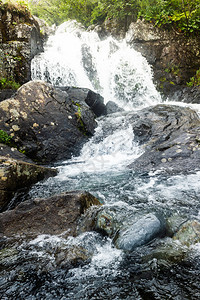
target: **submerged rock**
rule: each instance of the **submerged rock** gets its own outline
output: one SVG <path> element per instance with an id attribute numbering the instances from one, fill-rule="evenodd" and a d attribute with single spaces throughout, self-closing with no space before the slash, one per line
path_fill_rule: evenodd
<path id="1" fill-rule="evenodd" d="M 198 114 L 190 108 L 171 105 L 156 105 L 142 110 L 136 113 L 129 113 L 128 117 L 134 131 L 135 139 L 139 144 L 143 145 L 144 153 L 132 163 L 128 166 L 137 171 L 146 172 L 159 170 L 163 172 L 172 174 L 194 172 L 194 170 L 199 169 L 200 161 L 200 120 Z"/>
<path id="2" fill-rule="evenodd" d="M 17 190 L 21 188 L 28 187 L 33 184 L 43 179 L 51 176 L 55 176 L 57 174 L 57 170 L 55 169 L 48 168 L 30 163 L 19 160 L 14 159 L 0 156 L 0 209 L 1 211 L 14 195 Z"/>
<path id="3" fill-rule="evenodd" d="M 164 230 L 165 230 L 164 221 L 159 219 L 158 217 L 151 213 L 140 218 L 129 227 L 126 229 L 121 229 L 118 235 L 118 237 L 115 243 L 118 248 L 128 251 L 132 251 L 137 247 L 145 244 L 149 242 L 156 237 L 162 234 L 163 234 Z"/>
<path id="4" fill-rule="evenodd" d="M 101 205 L 97 198 L 86 192 L 81 192 L 75 191 L 73 192 L 66 192 L 60 195 L 53 196 L 47 199 L 38 199 L 26 201 L 20 204 L 14 209 L 0 214 L 0 237 L 13 238 L 20 237 L 24 239 L 29 239 L 41 234 L 46 234 L 57 235 L 65 232 L 65 237 L 76 235 L 78 221 L 80 217 L 87 209 L 93 205 Z"/>
<path id="5" fill-rule="evenodd" d="M 30 158 L 39 163 L 47 163 L 69 158 L 74 154 L 78 154 L 83 143 L 87 141 L 89 137 L 93 135 L 96 125 L 95 116 L 86 103 L 73 101 L 73 95 L 72 91 L 69 93 L 55 88 L 49 84 L 39 81 L 30 81 L 19 89 L 13 98 L 0 102 L 0 128 L 10 136 L 18 149 L 24 153 Z"/>
<path id="6" fill-rule="evenodd" d="M 149 242 L 156 237 L 163 235 L 165 232 L 165 222 L 162 216 L 158 216 L 152 213 L 140 215 L 136 212 L 131 211 L 127 211 L 127 209 L 110 207 L 101 207 L 95 216 L 96 220 L 96 230 L 100 230 L 106 233 L 113 241 L 117 248 L 122 249 L 128 251 L 132 251 L 137 247 L 145 244 Z"/>
<path id="7" fill-rule="evenodd" d="M 180 228 L 178 232 L 174 235 L 173 239 L 176 240 L 180 241 L 183 245 L 190 246 L 193 244 L 198 243 L 200 243 L 200 224 L 198 221 L 194 220 L 190 220 L 190 221 L 185 222 Z"/>

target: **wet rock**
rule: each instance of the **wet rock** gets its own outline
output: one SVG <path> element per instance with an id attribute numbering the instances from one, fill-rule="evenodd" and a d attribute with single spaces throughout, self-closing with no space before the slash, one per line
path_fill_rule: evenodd
<path id="1" fill-rule="evenodd" d="M 77 104 L 85 103 L 87 104 L 97 117 L 108 114 L 107 113 L 107 109 L 105 103 L 104 105 L 104 100 L 102 96 L 90 90 L 85 88 L 67 87 L 58 87 L 62 90 L 67 92 L 72 102 L 73 100 L 75 104 L 76 103 L 79 103 Z"/>
<path id="2" fill-rule="evenodd" d="M 163 234 L 164 230 L 165 230 L 164 221 L 159 219 L 158 217 L 153 214 L 150 213 L 140 218 L 129 227 L 126 229 L 121 229 L 118 235 L 118 237 L 115 243 L 118 248 L 128 251 L 132 251 L 137 247 L 145 244 L 149 242 L 156 237 L 157 237 Z"/>
<path id="3" fill-rule="evenodd" d="M 101 205 L 97 198 L 86 192 L 81 192 L 75 191 L 73 192 L 67 192 L 60 195 L 56 195 L 46 199 L 37 199 L 23 202 L 14 209 L 0 214 L 0 237 L 13 238 L 20 237 L 24 239 L 31 239 L 41 234 L 45 234 L 58 235 L 64 232 L 64 237 L 72 236 L 76 236 L 78 221 L 80 217 L 87 209 L 93 205 Z"/>
<path id="4" fill-rule="evenodd" d="M 58 252 L 55 256 L 56 264 L 60 267 L 65 267 L 65 269 L 68 265 L 72 266 L 71 265 L 75 266 L 81 263 L 82 262 L 87 261 L 90 257 L 91 259 L 91 254 L 85 249 L 83 247 L 76 245 L 71 246 L 73 247 L 69 247 Z"/>
<path id="5" fill-rule="evenodd" d="M 57 161 L 64 159 L 70 158 L 72 154 L 78 154 L 81 148 L 83 143 L 87 141 L 89 137 L 93 135 L 96 125 L 95 117 L 93 113 L 90 109 L 87 104 L 81 102 L 80 104 L 73 101 L 73 94 L 71 89 L 69 93 L 55 88 L 49 84 L 39 81 L 30 81 L 22 86 L 17 92 L 13 98 L 5 100 L 0 103 L 0 128 L 13 138 L 12 140 L 16 147 L 24 153 L 30 158 L 39 163 L 47 163 Z"/>
<path id="6" fill-rule="evenodd" d="M 193 244 L 198 243 L 200 242 L 200 223 L 196 220 L 191 220 L 186 222 L 185 222 L 180 228 L 178 232 L 174 235 L 173 239 L 176 240 L 180 241 L 183 245 L 190 246 Z"/>
<path id="7" fill-rule="evenodd" d="M 18 257 L 19 259 L 18 255 L 19 251 L 16 248 L 12 247 L 10 248 L 5 248 L 1 250 L 0 251 L 0 270 L 4 269 L 8 269 L 10 267 L 12 268 L 15 263 L 17 263 Z"/>
<path id="8" fill-rule="evenodd" d="M 57 174 L 57 170 L 55 169 L 48 168 L 15 159 L 1 156 L 0 159 L 0 210 L 2 210 L 8 203 L 14 195 L 17 190 L 21 188 L 28 187 L 42 179 L 47 178 L 51 176 L 55 176 Z"/>
<path id="9" fill-rule="evenodd" d="M 188 257 L 188 248 L 175 241 L 170 238 L 166 238 L 162 240 L 162 242 L 158 245 L 157 245 L 155 249 L 148 254 L 143 256 L 143 260 L 144 262 L 151 261 L 156 261 L 157 266 L 162 267 L 171 267 L 169 266 L 176 263 L 180 263 Z"/>
<path id="10" fill-rule="evenodd" d="M 112 238 L 117 248 L 122 249 L 128 251 L 132 251 L 137 247 L 143 245 L 147 243 L 156 237 L 163 235 L 165 232 L 165 222 L 162 216 L 156 216 L 155 214 L 151 213 L 140 215 L 136 212 L 132 211 L 127 211 L 127 208 L 111 207 L 105 207 L 100 208 L 96 216 L 96 229 L 106 233 L 110 237 Z"/>
<path id="11" fill-rule="evenodd" d="M 107 110 L 107 114 L 110 114 L 118 112 L 124 111 L 123 108 L 119 107 L 115 102 L 111 101 L 109 101 L 108 103 L 107 101 L 106 108 Z"/>
<path id="12" fill-rule="evenodd" d="M 171 237 L 175 235 L 178 231 L 182 224 L 186 222 L 187 220 L 188 219 L 184 216 L 182 216 L 178 214 L 175 214 L 166 219 L 166 234 Z"/>
<path id="13" fill-rule="evenodd" d="M 139 144 L 143 145 L 144 153 L 132 163 L 129 167 L 137 171 L 146 172 L 159 170 L 164 173 L 175 174 L 193 172 L 198 168 L 200 161 L 200 120 L 198 114 L 189 108 L 169 105 L 158 105 L 144 109 L 134 114 L 130 113 L 128 117 L 134 131 L 135 139 Z"/>
<path id="14" fill-rule="evenodd" d="M 7 145 L 3 144 L 0 143 L 0 157 L 4 157 L 7 158 L 20 160 L 26 162 L 32 163 L 34 162 L 30 159 L 24 154 L 18 151 L 15 147 L 11 147 Z"/>

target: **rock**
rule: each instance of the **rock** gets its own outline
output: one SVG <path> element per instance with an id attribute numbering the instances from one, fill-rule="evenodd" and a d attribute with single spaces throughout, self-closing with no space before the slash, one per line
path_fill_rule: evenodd
<path id="1" fill-rule="evenodd" d="M 58 161 L 64 159 L 70 158 L 72 154 L 77 155 L 81 148 L 83 143 L 87 141 L 88 137 L 92 136 L 97 125 L 94 114 L 84 102 L 75 103 L 76 96 L 73 97 L 72 88 L 69 93 L 55 88 L 49 84 L 39 81 L 30 81 L 22 86 L 17 92 L 13 98 L 0 102 L 0 128 L 8 134 L 17 148 L 33 160 L 39 163 L 46 163 Z"/>
<path id="2" fill-rule="evenodd" d="M 166 224 L 166 234 L 171 237 L 175 235 L 175 233 L 177 233 L 182 224 L 186 222 L 187 220 L 187 218 L 178 214 L 173 214 L 175 215 L 171 215 L 168 219 L 167 217 Z"/>
<path id="3" fill-rule="evenodd" d="M 122 249 L 128 251 L 132 251 L 137 247 L 145 244 L 149 242 L 156 237 L 157 237 L 163 234 L 165 229 L 164 222 L 164 221 L 159 219 L 158 217 L 151 213 L 148 214 L 140 218 L 129 227 L 126 229 L 121 229 L 115 242 L 115 245 L 120 249 Z"/>
<path id="4" fill-rule="evenodd" d="M 43 50 L 43 46 L 42 37 L 39 26 L 36 20 L 32 17 L 26 6 L 8 3 L 1 3 L 0 6 L 0 75 L 0 79 L 5 78 L 10 85 L 13 86 L 25 83 L 31 79 L 31 59 L 37 54 Z"/>
<path id="5" fill-rule="evenodd" d="M 158 88 L 164 96 L 171 96 L 175 100 L 181 101 L 181 99 L 177 93 L 183 89 L 190 80 L 191 77 L 194 76 L 199 68 L 200 62 L 200 54 L 199 50 L 200 46 L 200 40 L 198 36 L 194 37 L 181 34 L 173 30 L 168 31 L 154 26 L 152 23 L 146 22 L 143 20 L 137 20 L 137 22 L 133 22 L 130 26 L 126 36 L 128 43 L 134 46 L 134 48 L 142 54 L 152 66 L 154 73 L 154 79 Z"/>
<path id="6" fill-rule="evenodd" d="M 174 99 L 177 101 L 183 102 L 185 103 L 200 104 L 200 87 L 198 86 L 194 86 L 196 87 L 186 87 L 178 91 L 174 94 Z"/>
<path id="7" fill-rule="evenodd" d="M 113 241 L 117 248 L 122 249 L 128 251 L 132 251 L 137 247 L 143 245 L 147 243 L 156 237 L 163 235 L 165 232 L 165 222 L 162 216 L 158 216 L 152 213 L 140 215 L 136 212 L 131 211 L 127 211 L 127 208 L 117 207 L 109 207 L 103 206 L 101 209 L 100 207 L 95 215 L 94 213 L 94 217 L 96 221 L 96 230 L 101 231 L 107 234 Z"/>
<path id="8" fill-rule="evenodd" d="M 174 235 L 173 239 L 176 240 L 180 241 L 183 245 L 190 246 L 193 244 L 198 243 L 200 243 L 200 223 L 196 220 L 191 220 L 186 222 L 180 227 L 180 228 L 178 232 Z"/>
<path id="9" fill-rule="evenodd" d="M 160 244 L 150 253 L 146 255 L 144 255 L 142 259 L 144 262 L 151 261 L 155 261 L 156 259 L 156 263 L 159 267 L 160 268 L 165 267 L 163 268 L 169 267 L 173 264 L 180 263 L 186 259 L 188 258 L 188 249 L 176 241 L 170 238 L 164 238 Z"/>
<path id="10" fill-rule="evenodd" d="M 67 92 L 72 102 L 73 101 L 76 103 L 82 104 L 84 102 L 87 104 L 97 117 L 102 116 L 107 114 L 107 109 L 105 103 L 104 105 L 104 100 L 102 96 L 86 88 L 66 87 L 58 87 L 62 90 Z"/>
<path id="11" fill-rule="evenodd" d="M 54 176 L 57 174 L 57 170 L 40 166 L 22 161 L 0 156 L 0 210 L 2 210 L 8 203 L 14 195 L 17 190 L 21 188 L 28 187 L 33 184 L 41 180 L 50 176 Z"/>
<path id="12" fill-rule="evenodd" d="M 132 125 L 136 141 L 144 147 L 144 153 L 132 163 L 128 166 L 136 171 L 143 172 L 155 171 L 158 170 L 165 173 L 173 174 L 194 172 L 198 168 L 200 161 L 200 122 L 198 114 L 189 108 L 169 105 L 158 105 L 144 109 L 136 113 L 129 113 L 128 119 Z"/>
<path id="13" fill-rule="evenodd" d="M 51 26 L 48 25 L 47 22 L 42 19 L 41 19 L 34 15 L 33 17 L 37 22 L 40 28 L 40 34 L 42 35 L 43 41 L 46 41 L 48 37 L 49 36 L 54 34 L 56 30 L 56 26 L 55 24 Z"/>
<path id="14" fill-rule="evenodd" d="M 91 255 L 87 250 L 80 246 L 76 245 L 72 245 L 72 247 L 69 247 L 55 254 L 56 263 L 59 267 L 63 267 L 66 268 L 66 266 L 71 265 L 75 266 L 79 264 L 81 262 L 87 261 L 90 257 L 91 259 Z"/>
<path id="15" fill-rule="evenodd" d="M 10 158 L 11 159 L 15 159 L 30 163 L 32 163 L 34 162 L 30 159 L 24 154 L 18 151 L 16 148 L 8 146 L 9 145 L 1 144 L 0 142 L 0 157 L 4 157 L 8 159 Z"/>
<path id="16" fill-rule="evenodd" d="M 4 90 L 0 90 L 0 102 L 13 96 L 16 91 L 17 90 L 11 89 L 2 89 Z"/>
<path id="17" fill-rule="evenodd" d="M 124 109 L 118 106 L 115 102 L 111 101 L 108 101 L 106 104 L 107 114 L 110 114 L 118 112 L 124 111 Z"/>
<path id="18" fill-rule="evenodd" d="M 58 235 L 64 232 L 64 237 L 72 236 L 76 236 L 78 221 L 80 217 L 87 209 L 93 205 L 101 205 L 97 198 L 86 192 L 73 191 L 71 192 L 66 192 L 60 195 L 56 195 L 46 199 L 38 199 L 26 201 L 18 205 L 15 209 L 1 213 L 0 216 L 0 237 L 12 238 L 21 237 L 27 239 L 33 238 L 39 235 L 43 234 Z"/>

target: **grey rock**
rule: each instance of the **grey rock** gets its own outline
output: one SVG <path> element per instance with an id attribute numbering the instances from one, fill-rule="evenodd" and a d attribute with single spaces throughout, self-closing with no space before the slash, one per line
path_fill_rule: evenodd
<path id="1" fill-rule="evenodd" d="M 0 126 L 8 135 L 12 136 L 13 143 L 15 143 L 16 147 L 24 153 L 31 159 L 39 163 L 45 163 L 52 162 L 71 157 L 72 154 L 78 154 L 84 142 L 93 135 L 96 125 L 95 116 L 89 107 L 85 102 L 86 96 L 82 95 L 78 102 L 76 100 L 76 89 L 73 95 L 73 88 L 66 92 L 55 88 L 49 84 L 39 81 L 30 81 L 22 86 L 17 92 L 13 98 L 0 102 Z"/>
<path id="2" fill-rule="evenodd" d="M 192 96 L 189 100 L 188 98 L 189 97 L 195 94 L 191 92 L 193 88 L 188 88 L 184 94 L 182 90 L 186 87 L 186 83 L 189 82 L 191 77 L 194 76 L 199 68 L 200 62 L 200 54 L 198 49 L 200 48 L 200 40 L 198 36 L 188 36 L 188 37 L 173 30 L 164 30 L 157 27 L 150 23 L 143 20 L 137 20 L 136 22 L 132 22 L 126 35 L 128 43 L 143 55 L 152 66 L 154 74 L 154 80 L 161 93 L 166 97 L 173 97 L 174 101 L 182 101 L 184 97 L 188 100 L 185 102 L 192 102 Z M 199 98 L 199 94 L 197 90 L 195 98 Z"/>
<path id="3" fill-rule="evenodd" d="M 128 228 L 124 230 L 120 230 L 119 235 L 119 236 L 115 242 L 116 246 L 121 249 L 128 251 L 132 251 L 137 247 L 145 244 L 149 242 L 156 237 L 162 234 L 163 234 L 165 228 L 164 226 L 164 222 L 159 219 L 158 217 L 151 213 L 140 218 L 129 227 Z"/>
<path id="4" fill-rule="evenodd" d="M 47 178 L 51 176 L 55 176 L 57 174 L 57 170 L 55 169 L 48 168 L 30 163 L 18 160 L 12 158 L 4 157 L 0 156 L 0 210 L 2 210 L 8 203 L 14 195 L 17 190 L 21 188 L 28 187 L 42 179 Z"/>
<path id="5" fill-rule="evenodd" d="M 136 171 L 142 172 L 146 172 L 160 170 L 158 171 L 171 174 L 186 173 L 193 172 L 199 168 L 200 158 L 200 120 L 198 114 L 189 108 L 169 105 L 157 105 L 152 107 L 146 108 L 136 113 L 129 113 L 128 117 L 134 131 L 135 139 L 139 144 L 143 145 L 144 153 L 131 164 L 128 166 Z"/>
<path id="6" fill-rule="evenodd" d="M 115 102 L 111 101 L 108 101 L 106 104 L 107 114 L 110 114 L 118 112 L 124 111 L 124 109 L 118 106 Z"/>

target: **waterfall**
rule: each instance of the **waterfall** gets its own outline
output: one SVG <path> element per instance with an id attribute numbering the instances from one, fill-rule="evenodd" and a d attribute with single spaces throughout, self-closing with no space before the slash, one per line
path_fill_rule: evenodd
<path id="1" fill-rule="evenodd" d="M 145 58 L 127 44 L 126 39 L 119 41 L 111 37 L 101 40 L 96 32 L 87 32 L 79 24 L 74 21 L 68 21 L 59 26 L 53 36 L 50 36 L 44 48 L 44 52 L 36 56 L 32 61 L 32 79 L 40 79 L 48 82 L 56 86 L 74 86 L 88 88 L 100 93 L 104 98 L 106 102 L 110 100 L 115 102 L 128 110 L 144 106 L 148 106 L 160 102 L 161 98 L 159 94 L 156 90 L 152 80 L 152 74 L 151 69 Z"/>
<path id="2" fill-rule="evenodd" d="M 103 204 L 100 208 L 106 216 L 113 216 L 113 223 L 124 227 L 126 233 L 127 220 L 135 220 L 135 216 L 145 216 L 154 213 L 155 217 L 164 216 L 166 220 L 170 216 L 175 230 L 183 218 L 200 219 L 200 188 L 199 184 L 200 172 L 193 174 L 172 176 L 162 175 L 158 173 L 138 174 L 126 166 L 143 153 L 143 149 L 134 140 L 134 134 L 128 118 L 132 111 L 161 102 L 161 98 L 153 83 L 151 69 L 144 57 L 136 51 L 124 40 L 119 41 L 111 37 L 100 39 L 95 31 L 87 32 L 73 20 L 59 26 L 54 35 L 50 36 L 44 47 L 44 52 L 36 56 L 32 61 L 32 79 L 45 81 L 57 86 L 74 86 L 88 88 L 101 94 L 106 102 L 112 100 L 122 107 L 124 111 L 98 118 L 98 126 L 93 137 L 83 146 L 80 156 L 62 162 L 55 166 L 59 171 L 58 175 L 38 183 L 32 187 L 27 195 L 28 199 L 45 198 L 64 191 L 85 190 L 97 197 Z M 5 259 L 0 261 L 2 269 L 0 283 L 3 299 L 68 299 L 72 300 L 107 299 L 199 299 L 200 258 L 200 242 L 187 247 L 167 236 L 155 238 L 149 243 L 128 252 L 117 248 L 113 242 L 121 232 L 118 226 L 114 238 L 105 236 L 95 231 L 85 232 L 77 236 L 65 238 L 65 232 L 60 235 L 41 235 L 29 242 L 24 241 L 17 249 L 11 247 L 11 253 L 5 254 Z M 73 266 L 57 264 L 57 260 L 62 262 L 68 252 L 75 263 Z M 83 264 L 76 264 L 76 249 L 86 257 Z M 144 229 L 142 222 L 146 224 L 146 218 L 141 218 L 141 233 Z M 133 225 L 131 229 L 135 233 Z"/>

